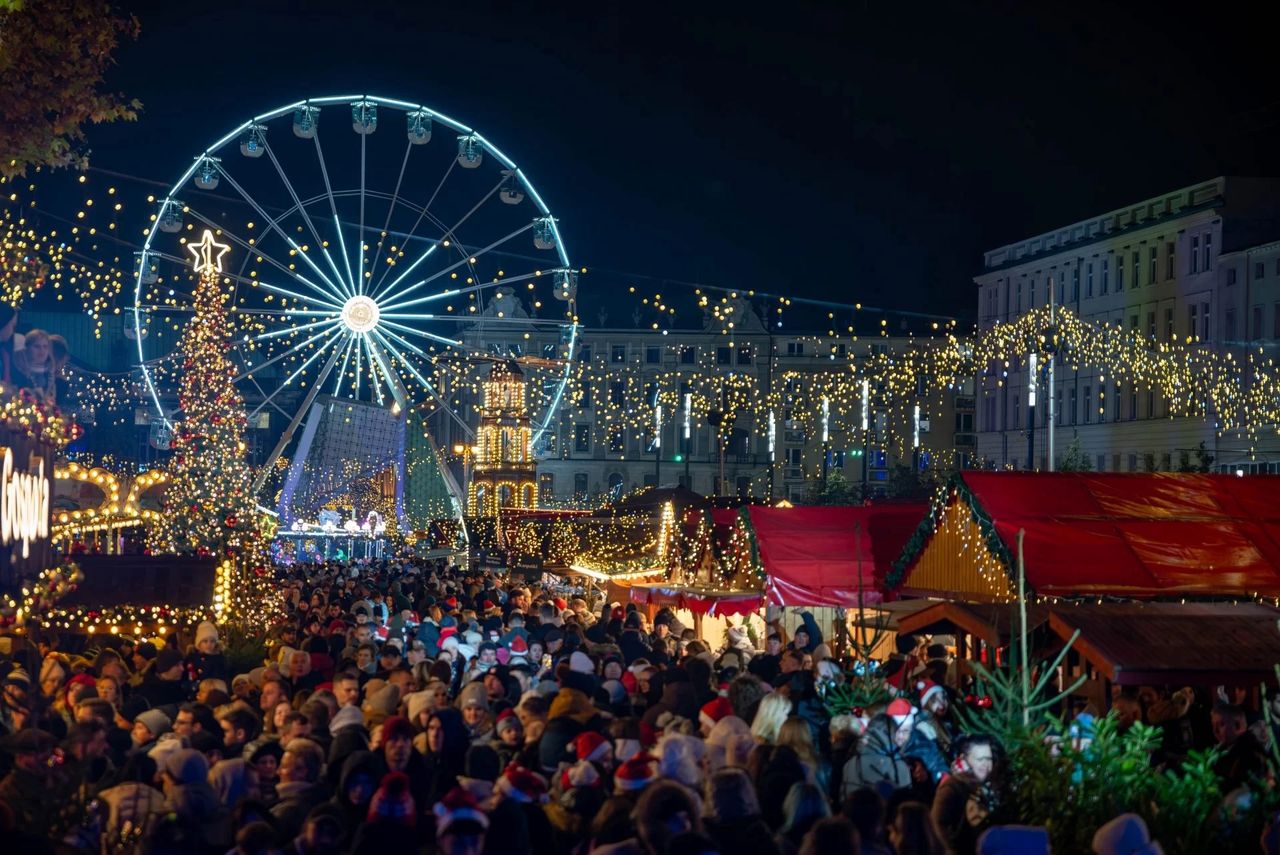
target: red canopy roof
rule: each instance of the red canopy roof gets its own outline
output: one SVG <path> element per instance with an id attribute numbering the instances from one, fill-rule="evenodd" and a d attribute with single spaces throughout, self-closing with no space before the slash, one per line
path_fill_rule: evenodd
<path id="1" fill-rule="evenodd" d="M 770 605 L 857 607 L 860 577 L 865 603 L 877 603 L 883 598 L 876 579 L 882 579 L 927 510 L 923 502 L 864 506 L 801 506 L 786 508 L 751 506 L 748 511 L 759 557 L 766 573 L 765 590 Z"/>
<path id="2" fill-rule="evenodd" d="M 955 482 L 981 523 L 992 525 L 1003 547 L 1006 566 L 1013 571 L 1018 531 L 1025 528 L 1024 552 L 1028 587 L 1041 596 L 1106 595 L 1133 598 L 1190 595 L 1239 596 L 1280 595 L 1280 477 L 1160 473 L 1150 474 L 966 472 Z"/>

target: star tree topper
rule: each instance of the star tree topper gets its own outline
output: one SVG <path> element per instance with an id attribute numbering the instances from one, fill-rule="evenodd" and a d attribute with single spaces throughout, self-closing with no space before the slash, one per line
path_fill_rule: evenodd
<path id="1" fill-rule="evenodd" d="M 211 230 L 206 228 L 199 243 L 189 244 L 187 248 L 194 256 L 194 269 L 198 274 L 213 273 L 220 273 L 222 269 L 222 257 L 230 250 L 230 246 L 222 244 L 216 242 Z"/>

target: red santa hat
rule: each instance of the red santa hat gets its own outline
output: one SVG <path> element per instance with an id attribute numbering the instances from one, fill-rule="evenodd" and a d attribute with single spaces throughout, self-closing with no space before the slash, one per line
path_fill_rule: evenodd
<path id="1" fill-rule="evenodd" d="M 925 709 L 933 698 L 944 695 L 944 690 L 942 686 L 927 678 L 925 678 L 916 683 L 916 688 L 919 698 L 920 707 Z"/>
<path id="2" fill-rule="evenodd" d="M 554 599 L 554 604 L 558 610 L 562 612 L 568 608 L 568 604 L 566 600 L 562 597 L 558 597 Z"/>
<path id="3" fill-rule="evenodd" d="M 495 788 L 506 797 L 520 803 L 541 803 L 547 801 L 547 780 L 540 775 L 516 763 L 511 763 L 496 783 Z"/>
<path id="4" fill-rule="evenodd" d="M 456 626 L 448 626 L 440 629 L 438 640 L 438 644 L 442 645 L 449 638 L 457 635 L 457 630 Z"/>
<path id="5" fill-rule="evenodd" d="M 897 698 L 890 703 L 886 710 L 887 714 L 899 728 L 915 717 L 917 710 L 910 702 L 903 698 Z"/>
<path id="6" fill-rule="evenodd" d="M 561 776 L 561 789 L 565 791 L 578 787 L 595 787 L 602 786 L 602 781 L 599 773 L 593 763 L 584 760 L 580 760 L 572 766 L 565 768 Z"/>
<path id="7" fill-rule="evenodd" d="M 597 762 L 602 761 L 610 754 L 612 746 L 600 733 L 593 731 L 583 731 L 573 741 L 575 756 L 580 760 L 593 761 Z"/>
<path id="8" fill-rule="evenodd" d="M 710 729 L 722 719 L 733 714 L 733 706 L 727 697 L 721 695 L 701 707 L 699 718 L 700 723 Z"/>
<path id="9" fill-rule="evenodd" d="M 436 836 L 443 836 L 455 825 L 461 823 L 471 823 L 487 831 L 489 820 L 473 794 L 459 786 L 455 786 L 432 808 L 436 818 Z"/>
<path id="10" fill-rule="evenodd" d="M 456 596 L 450 596 L 445 602 L 447 606 L 451 609 L 457 609 L 459 602 Z"/>
<path id="11" fill-rule="evenodd" d="M 656 764 L 653 757 L 645 753 L 641 753 L 619 766 L 615 773 L 615 786 L 618 793 L 629 793 L 641 790 L 658 778 Z"/>
<path id="12" fill-rule="evenodd" d="M 512 656 L 526 657 L 528 654 L 528 643 L 524 636 L 520 634 L 516 634 L 511 640 L 508 647 Z"/>

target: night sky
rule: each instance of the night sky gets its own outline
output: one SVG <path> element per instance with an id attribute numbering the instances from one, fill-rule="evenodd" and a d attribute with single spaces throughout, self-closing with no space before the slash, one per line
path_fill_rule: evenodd
<path id="1" fill-rule="evenodd" d="M 1224 7 L 1159 4 L 1078 4 L 1051 10 L 1030 5 L 806 3 L 681 4 L 667 15 L 658 4 L 222 2 L 197 10 L 184 3 L 133 2 L 143 36 L 123 49 L 109 84 L 145 102 L 140 124 L 90 129 L 95 165 L 169 183 L 204 146 L 251 115 L 302 97 L 362 91 L 424 103 L 479 129 L 520 163 L 560 219 L 575 262 L 592 268 L 583 297 L 630 282 L 653 291 L 665 280 L 713 284 L 973 317 L 972 282 L 982 250 L 1216 174 L 1273 174 L 1280 103 L 1274 93 L 1273 45 L 1261 20 L 1225 19 Z"/>

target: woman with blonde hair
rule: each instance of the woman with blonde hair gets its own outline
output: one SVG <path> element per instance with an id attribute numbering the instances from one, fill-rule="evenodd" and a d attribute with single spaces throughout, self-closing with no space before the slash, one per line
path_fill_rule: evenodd
<path id="1" fill-rule="evenodd" d="M 766 696 L 760 703 L 751 727 L 752 734 L 758 743 L 776 744 L 781 727 L 792 713 L 792 700 L 780 694 L 775 693 Z"/>
<path id="2" fill-rule="evenodd" d="M 792 748 L 806 768 L 808 779 L 826 791 L 830 780 L 830 765 L 818 752 L 813 742 L 812 731 L 807 721 L 799 716 L 791 716 L 783 724 L 779 731 L 777 744 Z"/>
<path id="3" fill-rule="evenodd" d="M 24 386 L 41 399 L 51 403 L 56 402 L 57 392 L 57 380 L 60 367 L 53 355 L 53 344 L 50 336 L 45 330 L 34 329 L 25 334 L 23 348 L 14 353 L 14 367 L 25 379 Z M 62 349 L 66 350 L 64 340 Z"/>

